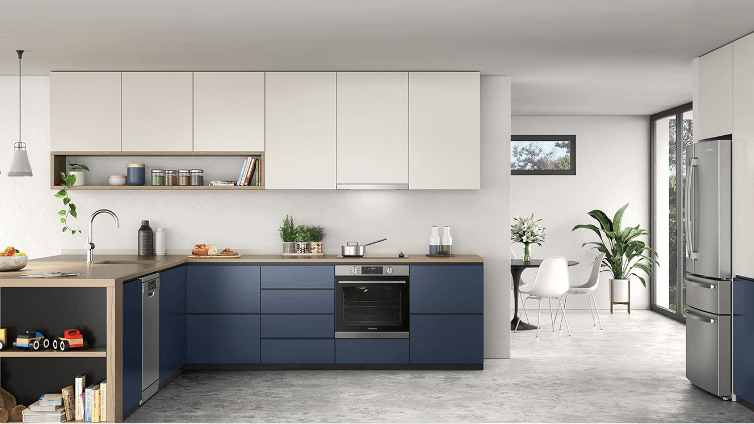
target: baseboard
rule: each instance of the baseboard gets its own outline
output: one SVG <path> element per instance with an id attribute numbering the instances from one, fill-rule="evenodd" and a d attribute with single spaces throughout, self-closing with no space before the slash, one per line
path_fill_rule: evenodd
<path id="1" fill-rule="evenodd" d="M 737 402 L 738 403 L 750 410 L 754 411 L 754 404 L 750 403 L 750 402 L 745 400 L 739 396 L 738 395 L 736 400 Z"/>
<path id="2" fill-rule="evenodd" d="M 483 364 L 192 364 L 185 365 L 183 369 L 189 371 L 210 370 L 237 371 L 235 370 L 254 371 L 302 370 L 483 370 Z"/>

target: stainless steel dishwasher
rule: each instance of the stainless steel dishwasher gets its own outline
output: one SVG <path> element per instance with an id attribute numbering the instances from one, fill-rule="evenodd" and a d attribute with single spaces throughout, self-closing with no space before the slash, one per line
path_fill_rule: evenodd
<path id="1" fill-rule="evenodd" d="M 159 308 L 160 303 L 159 298 L 159 290 L 160 284 L 159 273 L 157 273 L 141 278 L 142 284 L 142 398 L 140 404 L 145 402 L 158 391 L 159 381 Z"/>

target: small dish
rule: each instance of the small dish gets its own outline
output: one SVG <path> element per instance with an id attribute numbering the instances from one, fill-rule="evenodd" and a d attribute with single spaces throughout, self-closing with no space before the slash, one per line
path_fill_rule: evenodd
<path id="1" fill-rule="evenodd" d="M 126 184 L 127 178 L 126 176 L 119 176 L 115 175 L 117 176 L 109 176 L 108 179 L 110 185 L 113 186 L 123 186 Z"/>
<path id="2" fill-rule="evenodd" d="M 28 260 L 28 256 L 24 255 L 22 256 L 0 256 L 0 272 L 7 271 L 16 271 L 24 268 L 27 264 Z"/>

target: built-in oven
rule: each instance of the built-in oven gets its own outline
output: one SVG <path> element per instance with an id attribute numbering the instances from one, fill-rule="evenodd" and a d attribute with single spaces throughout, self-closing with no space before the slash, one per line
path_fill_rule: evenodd
<path id="1" fill-rule="evenodd" d="M 409 298 L 410 286 L 408 265 L 373 265 L 335 265 L 335 301 L 336 311 L 335 338 L 409 338 Z"/>

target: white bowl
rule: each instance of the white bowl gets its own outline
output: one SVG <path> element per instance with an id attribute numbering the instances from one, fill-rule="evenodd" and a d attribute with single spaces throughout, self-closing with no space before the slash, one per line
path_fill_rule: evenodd
<path id="1" fill-rule="evenodd" d="M 127 180 L 126 176 L 109 176 L 108 179 L 110 185 L 113 186 L 122 186 L 126 185 L 126 180 Z"/>
<path id="2" fill-rule="evenodd" d="M 16 271 L 22 269 L 27 265 L 28 261 L 28 256 L 24 255 L 25 256 L 0 256 L 0 272 L 7 271 Z"/>

